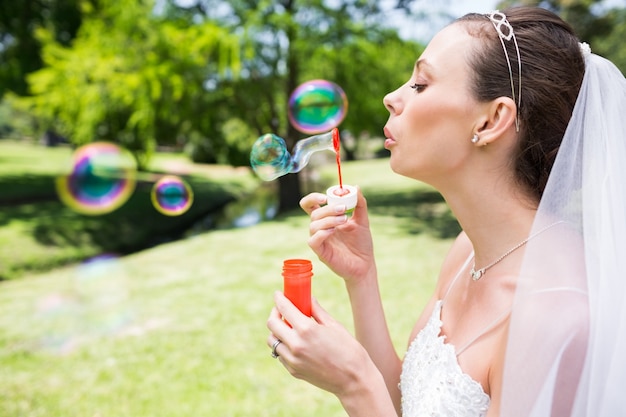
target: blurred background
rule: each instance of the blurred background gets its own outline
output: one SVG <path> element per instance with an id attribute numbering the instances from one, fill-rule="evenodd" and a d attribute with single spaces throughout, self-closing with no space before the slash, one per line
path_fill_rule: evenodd
<path id="1" fill-rule="evenodd" d="M 309 80 L 328 80 L 345 93 L 336 106 L 345 182 L 359 185 L 368 197 L 386 307 L 394 340 L 402 356 L 410 329 L 433 286 L 439 264 L 459 227 L 438 194 L 427 186 L 392 176 L 387 167 L 382 132 L 387 116 L 381 97 L 405 82 L 427 41 L 444 25 L 467 12 L 487 12 L 525 3 L 551 9 L 573 25 L 580 38 L 626 73 L 626 4 L 623 0 L 501 1 L 351 0 L 281 1 L 145 0 L 0 0 L 0 364 L 0 416 L 248 416 L 340 416 L 344 413 L 335 398 L 292 378 L 268 355 L 265 321 L 272 305 L 272 292 L 281 288 L 280 270 L 284 257 L 312 257 L 307 245 L 307 219 L 297 207 L 301 196 L 338 182 L 334 153 L 317 152 L 303 171 L 263 182 L 250 167 L 250 150 L 257 139 L 268 132 L 283 138 L 288 149 L 309 136 L 290 115 L 293 91 Z M 323 305 L 347 326 L 351 325 L 348 303 L 340 281 L 315 260 L 314 292 Z"/>

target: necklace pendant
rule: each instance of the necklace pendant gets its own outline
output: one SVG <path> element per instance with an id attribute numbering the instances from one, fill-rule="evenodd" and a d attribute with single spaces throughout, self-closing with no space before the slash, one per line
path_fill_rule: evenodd
<path id="1" fill-rule="evenodd" d="M 478 280 L 482 277 L 483 273 L 484 270 L 482 269 L 477 270 L 479 271 L 475 271 L 473 267 L 470 271 L 470 274 L 473 281 L 477 281 Z"/>

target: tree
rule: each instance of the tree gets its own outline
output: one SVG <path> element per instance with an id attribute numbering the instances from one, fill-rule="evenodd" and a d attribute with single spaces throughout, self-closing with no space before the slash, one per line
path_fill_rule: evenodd
<path id="1" fill-rule="evenodd" d="M 190 26 L 179 20 L 166 20 L 154 14 L 152 1 L 122 0 L 99 0 L 100 9 L 85 8 L 83 22 L 71 47 L 60 45 L 48 30 L 42 28 L 37 31 L 37 37 L 43 46 L 42 54 L 45 67 L 31 74 L 28 79 L 32 97 L 24 97 L 18 102 L 78 145 L 97 140 L 106 140 L 119 143 L 134 153 L 143 168 L 157 144 L 175 143 L 178 137 L 202 130 L 201 113 L 211 104 L 205 83 L 212 77 L 226 76 L 237 70 L 238 58 L 238 44 L 236 38 L 211 22 L 202 22 Z"/>
<path id="2" fill-rule="evenodd" d="M 624 8 L 614 8 L 608 11 L 603 17 L 610 29 L 605 36 L 592 35 L 589 43 L 592 45 L 593 51 L 612 60 L 620 69 L 626 75 L 626 47 L 623 40 L 626 39 L 626 7 Z"/>
<path id="3" fill-rule="evenodd" d="M 289 95 L 301 83 L 313 78 L 324 78 L 337 83 L 344 89 L 351 103 L 348 115 L 341 127 L 355 132 L 368 131 L 379 134 L 388 114 L 381 103 L 384 93 L 394 89 L 408 78 L 420 48 L 415 44 L 401 41 L 396 32 L 385 28 L 383 10 L 378 2 L 373 0 L 313 1 L 284 0 L 272 1 L 235 0 L 227 2 L 212 0 L 198 0 L 188 7 L 189 13 L 197 13 L 215 20 L 241 36 L 243 41 L 242 73 L 238 80 L 223 80 L 217 90 L 228 89 L 231 106 L 229 117 L 235 116 L 254 129 L 256 137 L 251 138 L 250 145 L 261 134 L 271 132 L 284 138 L 290 150 L 304 135 L 287 122 L 287 106 Z M 279 210 L 284 211 L 297 207 L 301 196 L 298 175 L 290 174 L 279 178 Z M 404 0 L 405 6 L 412 2 Z"/>
<path id="4" fill-rule="evenodd" d="M 13 1 L 5 0 L 0 3 L 0 64 L 0 99 L 7 90 L 19 95 L 27 95 L 27 88 L 26 75 L 42 67 L 41 46 L 35 35 L 36 27 L 46 27 L 50 32 L 52 37 L 61 44 L 67 46 L 75 36 L 82 19 L 78 0 L 49 0 L 45 1 L 27 0 Z"/>

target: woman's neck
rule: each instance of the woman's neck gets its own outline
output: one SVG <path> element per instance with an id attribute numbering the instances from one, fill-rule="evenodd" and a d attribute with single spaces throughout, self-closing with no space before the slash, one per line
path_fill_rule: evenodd
<path id="1" fill-rule="evenodd" d="M 500 182 L 500 187 L 496 186 L 492 187 L 474 187 L 466 192 L 460 191 L 447 193 L 443 195 L 462 228 L 472 243 L 474 249 L 476 266 L 486 265 L 501 256 L 504 252 L 518 244 L 530 234 L 538 205 L 514 187 L 506 187 Z"/>

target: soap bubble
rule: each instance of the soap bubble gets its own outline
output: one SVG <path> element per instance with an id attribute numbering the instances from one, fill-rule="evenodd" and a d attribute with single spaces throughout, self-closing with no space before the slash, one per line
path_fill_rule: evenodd
<path id="1" fill-rule="evenodd" d="M 130 302 L 128 283 L 128 274 L 123 265 L 116 256 L 104 254 L 88 260 L 76 266 L 69 285 L 64 290 L 45 295 L 37 301 L 36 309 L 37 324 L 42 326 L 40 345 L 44 349 L 64 354 L 71 353 L 81 346 L 104 338 L 121 336 L 131 328 L 135 315 Z"/>
<path id="2" fill-rule="evenodd" d="M 71 174 L 56 178 L 56 188 L 60 200 L 69 207 L 82 214 L 97 215 L 111 212 L 123 205 L 129 199 L 135 188 L 136 162 L 132 155 L 127 151 L 115 144 L 106 142 L 95 142 L 78 148 L 73 155 L 73 166 Z"/>
<path id="3" fill-rule="evenodd" d="M 293 155 L 288 152 L 285 141 L 278 136 L 270 133 L 265 134 L 258 138 L 253 145 L 250 157 L 251 166 L 259 177 L 263 180 L 270 181 L 286 174 L 300 172 L 307 164 L 312 154 L 318 151 L 327 150 L 339 152 L 339 145 L 340 141 L 338 129 L 334 128 L 329 132 L 322 134 L 309 137 L 298 141 L 292 150 Z"/>
<path id="4" fill-rule="evenodd" d="M 45 327 L 40 341 L 40 345 L 47 350 L 57 351 L 60 353 L 68 353 L 74 349 L 78 344 L 78 335 L 79 321 L 78 317 L 80 309 L 80 305 L 74 297 L 61 293 L 54 293 L 46 295 L 37 301 L 37 322 Z"/>
<path id="5" fill-rule="evenodd" d="M 325 80 L 312 80 L 299 85 L 290 96 L 288 104 L 288 114 L 289 120 L 293 127 L 299 131 L 308 134 L 316 134 L 325 132 L 339 125 L 346 116 L 348 107 L 348 101 L 345 92 L 335 83 Z"/>
<path id="6" fill-rule="evenodd" d="M 117 256 L 104 254 L 87 260 L 77 266 L 74 284 L 74 294 L 82 305 L 81 316 L 84 326 L 83 333 L 90 333 L 94 336 L 103 336 L 119 334 L 132 320 L 133 315 L 129 305 L 129 294 L 127 278 L 127 272 Z"/>
<path id="7" fill-rule="evenodd" d="M 271 133 L 267 133 L 258 138 L 253 145 L 250 157 L 251 166 L 259 177 L 265 181 L 269 181 L 291 172 L 293 162 L 284 140 L 280 137 Z"/>
<path id="8" fill-rule="evenodd" d="M 151 194 L 151 199 L 154 206 L 160 213 L 170 216 L 176 216 L 185 213 L 190 207 L 193 201 L 193 192 L 190 186 L 184 180 L 177 176 L 171 175 L 167 175 L 158 180 L 153 186 Z"/>

